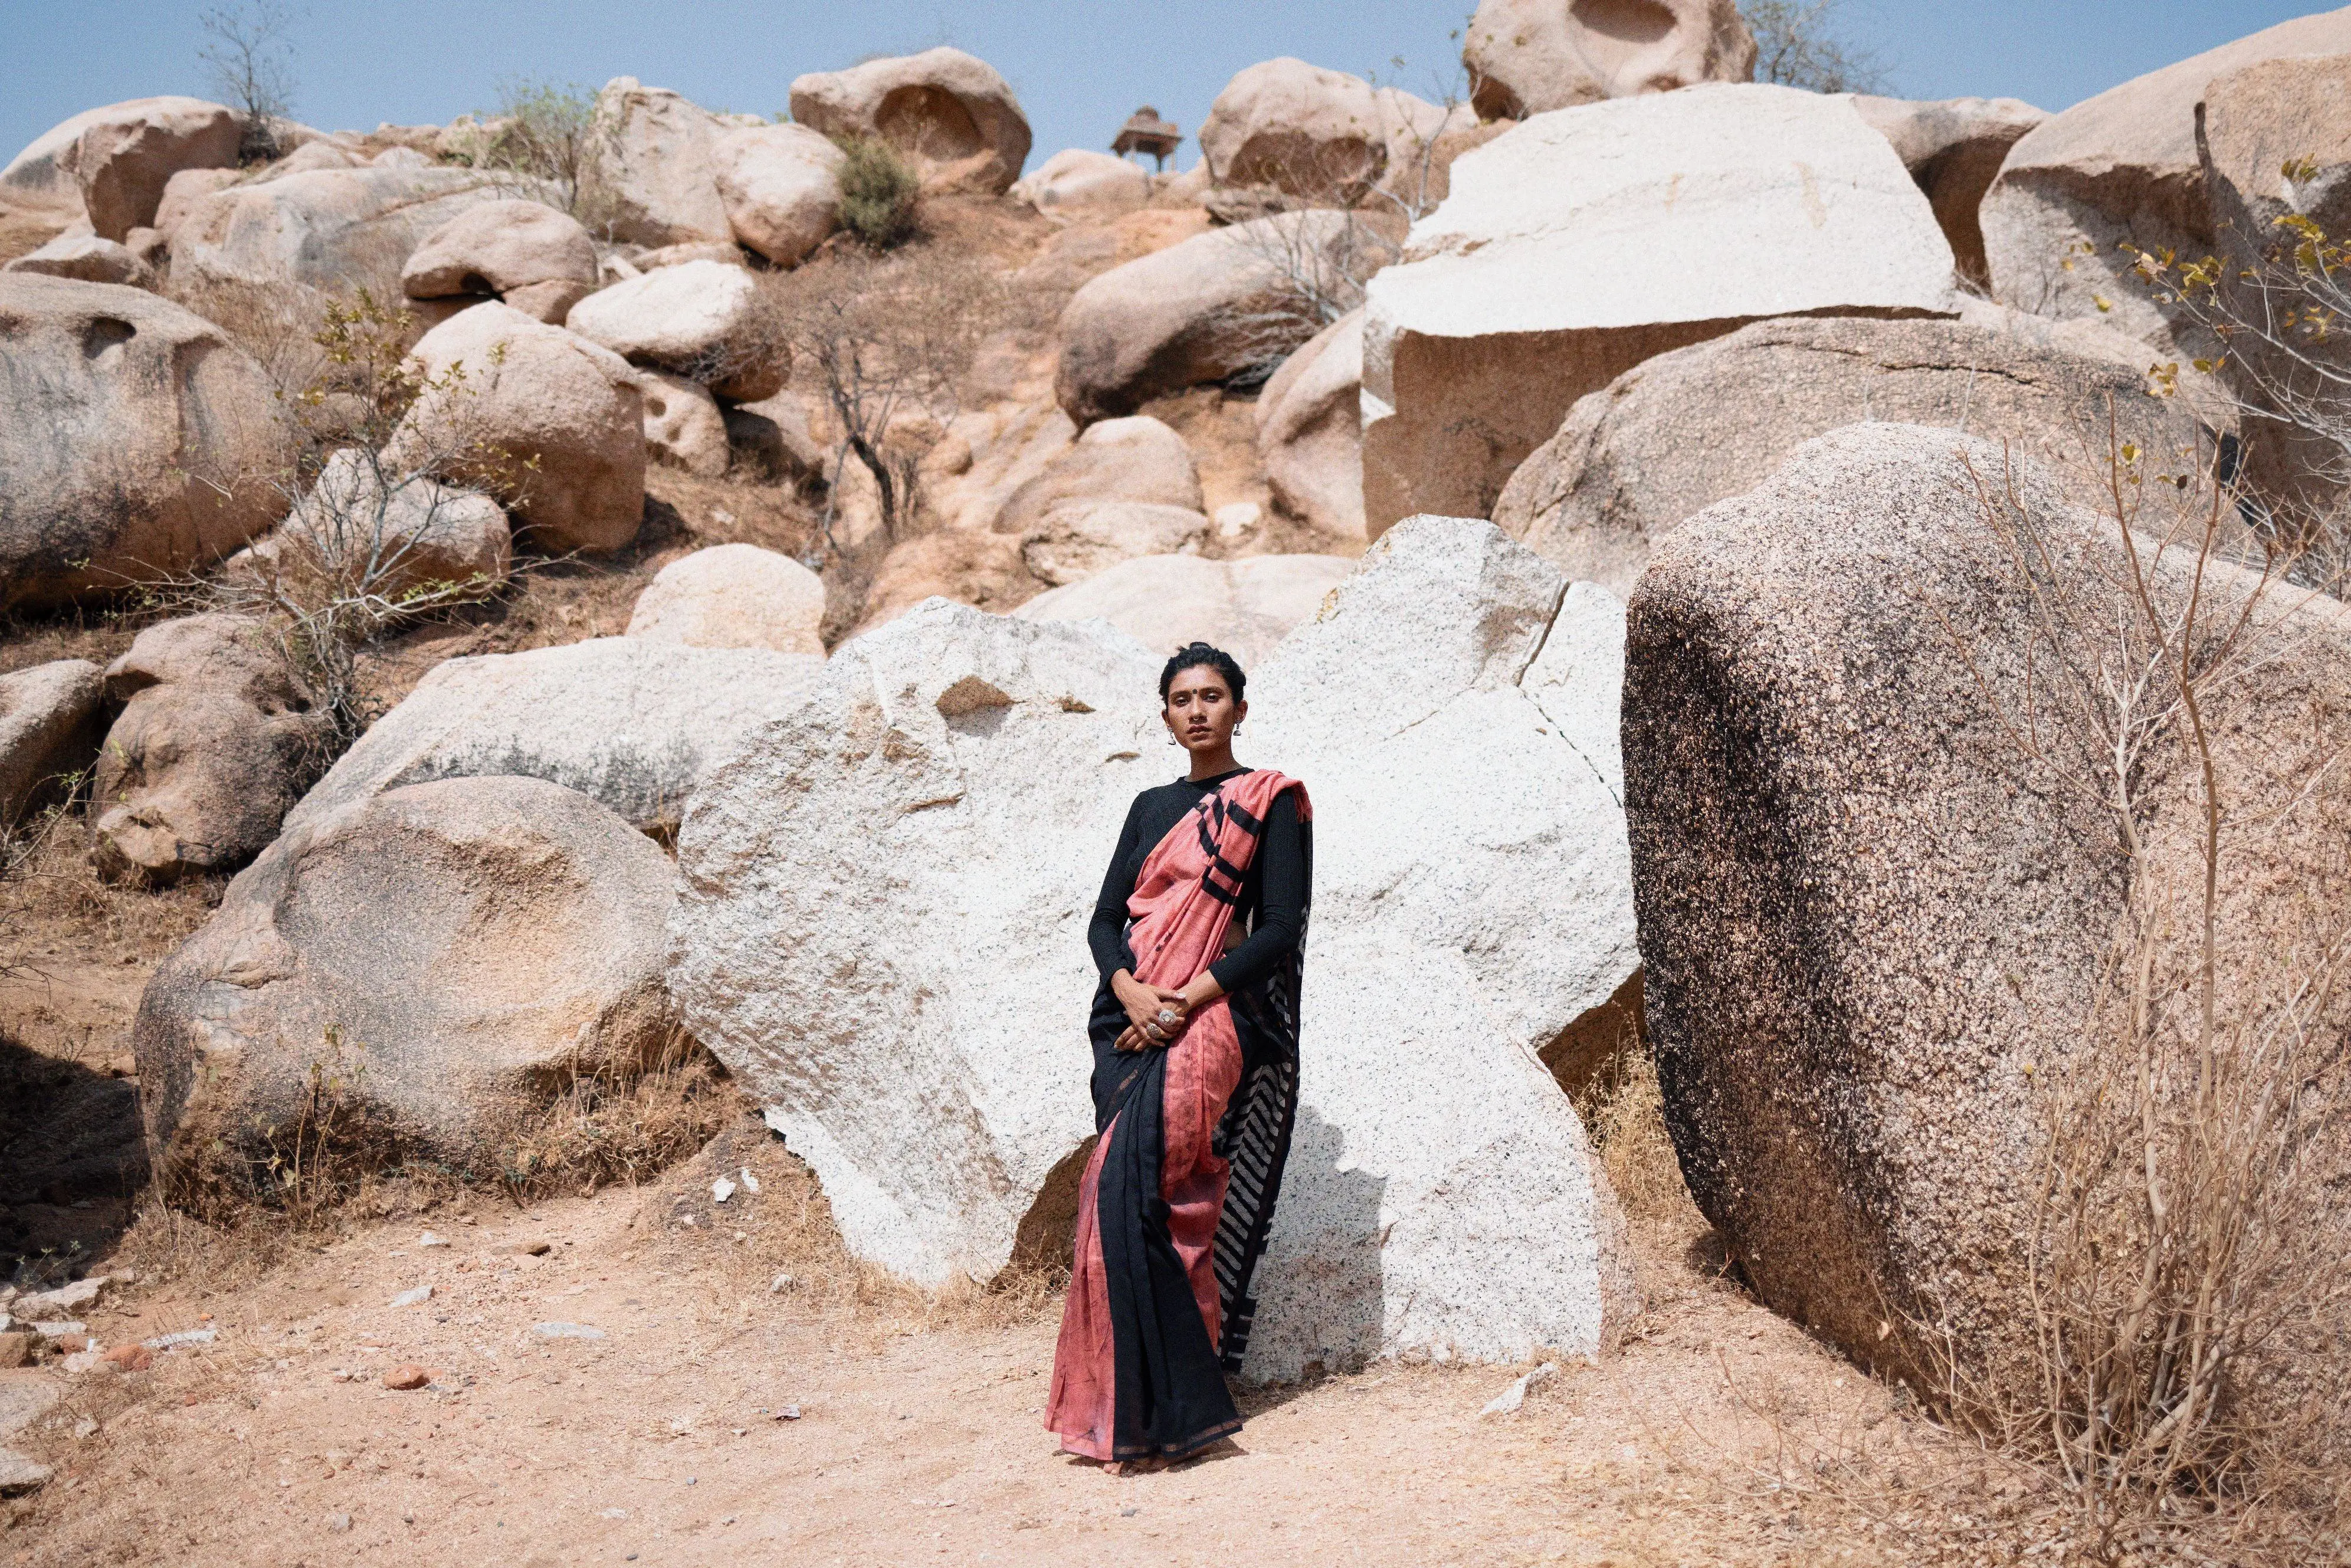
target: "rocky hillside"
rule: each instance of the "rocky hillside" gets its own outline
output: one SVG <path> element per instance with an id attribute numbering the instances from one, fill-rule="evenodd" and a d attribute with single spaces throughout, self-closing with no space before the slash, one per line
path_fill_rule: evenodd
<path id="1" fill-rule="evenodd" d="M 1063 1257 L 1090 1123 L 1081 926 L 1127 800 L 1170 771 L 1153 685 L 1168 652 L 1198 637 L 1249 668 L 1248 757 L 1310 781 L 1319 847 L 1296 1145 L 1263 1274 L 1250 1378 L 1614 1354 L 1659 1298 L 1599 1134 L 1644 1075 L 1723 1275 L 1871 1375 L 2079 1494 L 2320 1516 L 2351 1452 L 2351 1298 L 2340 1285 L 2351 962 L 2351 395 L 2335 320 L 2351 221 L 2351 9 L 2293 20 L 2051 114 L 2005 98 L 1915 102 L 1765 85 L 1730 0 L 1563 8 L 1486 0 L 1467 35 L 1467 100 L 1440 104 L 1286 57 L 1234 77 L 1173 175 L 1101 151 L 1038 151 L 1004 78 L 948 47 L 795 79 L 788 120 L 716 113 L 636 78 L 453 124 L 329 132 L 175 96 L 92 108 L 0 169 L 0 1241 L 26 1290 L 104 1274 L 158 1224 L 347 1226 L 392 1181 L 529 1201 L 653 1176 L 752 1110 L 789 1152 L 841 1261 L 915 1293 L 1008 1288 Z M 0 1358 L 87 1380 L 152 1360 L 25 1297 Z M 48 1468 L 0 1448 L 0 1490 L 37 1491 Z"/>

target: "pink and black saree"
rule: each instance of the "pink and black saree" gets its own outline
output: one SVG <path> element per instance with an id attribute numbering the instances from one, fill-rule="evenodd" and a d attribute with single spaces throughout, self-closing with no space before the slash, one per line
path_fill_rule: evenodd
<path id="1" fill-rule="evenodd" d="M 1045 1422 L 1071 1452 L 1102 1460 L 1190 1454 L 1238 1429 L 1242 1422 L 1223 1377 L 1240 1364 L 1256 1305 L 1249 1283 L 1269 1231 L 1298 1101 L 1298 1001 L 1303 925 L 1301 938 L 1264 977 L 1195 1010 L 1171 1046 L 1126 1053 L 1113 1047 L 1129 1019 L 1105 984 L 1090 1019 L 1098 1142 L 1081 1180 L 1073 1266 Z M 1172 988 L 1188 984 L 1232 945 L 1237 906 L 1275 799 L 1291 790 L 1303 846 L 1311 811 L 1302 784 L 1272 770 L 1254 770 L 1219 781 L 1156 842 L 1134 879 L 1121 957 L 1139 980 Z"/>

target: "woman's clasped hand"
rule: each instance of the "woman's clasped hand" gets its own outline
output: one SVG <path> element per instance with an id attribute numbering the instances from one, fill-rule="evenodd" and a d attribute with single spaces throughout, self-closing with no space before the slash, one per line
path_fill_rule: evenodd
<path id="1" fill-rule="evenodd" d="M 1115 1050 L 1127 1052 L 1164 1048 L 1173 1043 L 1182 1033 L 1192 1006 L 1183 991 L 1156 987 L 1139 981 L 1123 970 L 1113 978 L 1113 988 L 1131 1021 L 1115 1041 Z"/>

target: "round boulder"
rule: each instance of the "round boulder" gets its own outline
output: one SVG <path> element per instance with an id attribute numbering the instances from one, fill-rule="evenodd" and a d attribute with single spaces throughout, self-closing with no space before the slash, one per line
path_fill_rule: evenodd
<path id="1" fill-rule="evenodd" d="M 1799 318 L 1769 320 L 1648 360 L 1575 402 L 1558 433 L 1515 470 L 1495 507 L 1494 522 L 1576 577 L 1628 594 L 1658 542 L 1709 505 L 1750 490 L 1805 441 L 1867 418 L 1948 427 L 2001 440 L 2043 461 L 2078 505 L 2099 506 L 2109 478 L 2086 455 L 2105 451 L 2110 413 L 2118 436 L 2183 469 L 2194 466 L 2199 426 L 2181 401 L 2152 395 L 2141 370 L 1956 321 Z"/>
<path id="2" fill-rule="evenodd" d="M 716 188 L 736 241 L 779 266 L 793 267 L 838 228 L 841 194 L 836 173 L 845 156 L 829 139 L 802 125 L 786 124 L 738 128 L 723 132 L 713 141 L 712 155 Z"/>
<path id="3" fill-rule="evenodd" d="M 1139 166 L 1113 154 L 1081 149 L 1068 149 L 1052 155 L 1008 189 L 1011 197 L 1027 203 L 1043 215 L 1064 222 L 1109 218 L 1144 208 L 1151 196 L 1151 177 Z"/>
<path id="4" fill-rule="evenodd" d="M 560 325 L 573 304 L 595 289 L 601 278 L 593 240 L 576 219 L 542 203 L 501 199 L 467 209 L 428 235 L 402 268 L 402 286 L 407 298 L 423 300 L 492 295 L 541 321 Z"/>
<path id="5" fill-rule="evenodd" d="M 1235 76 L 1215 100 L 1198 132 L 1203 158 L 1221 183 L 1272 186 L 1294 195 L 1353 200 L 1383 179 L 1393 158 L 1407 162 L 1419 148 L 1432 147 L 1449 124 L 1447 110 L 1392 88 L 1381 89 L 1348 73 L 1321 68 L 1290 57 L 1250 66 Z"/>
<path id="6" fill-rule="evenodd" d="M 94 130 L 102 134 L 92 149 L 102 163 L 105 147 L 135 148 L 149 127 L 162 135 L 157 148 L 177 145 L 198 155 L 216 150 L 204 138 L 215 117 L 233 114 L 223 106 L 187 97 L 167 96 L 128 100 L 87 110 L 54 126 L 25 148 L 0 171 L 0 205 L 34 210 L 66 220 L 96 215 L 87 211 L 78 172 L 79 147 L 84 136 Z M 131 183 L 127 162 L 120 178 L 108 183 L 102 199 L 110 199 Z M 235 162 L 236 135 L 231 131 L 226 156 L 216 161 L 231 166 Z M 150 221 L 154 207 L 150 198 L 147 214 L 123 228 Z M 197 166 L 193 158 L 172 165 L 176 169 Z"/>
<path id="7" fill-rule="evenodd" d="M 1363 311 L 1359 308 L 1339 319 L 1289 357 L 1265 385 L 1256 405 L 1257 442 L 1271 491 L 1285 509 L 1322 530 L 1348 538 L 1365 538 L 1362 453 Z"/>
<path id="8" fill-rule="evenodd" d="M 69 233 L 52 239 L 37 249 L 6 263 L 0 271 L 26 273 L 89 282 L 153 289 L 160 281 L 154 270 L 123 244 L 88 234 Z"/>
<path id="9" fill-rule="evenodd" d="M 790 87 L 789 106 L 793 120 L 829 137 L 849 135 L 880 138 L 914 160 L 923 171 L 925 188 L 1001 194 L 1019 178 L 1032 142 L 1030 127 L 1008 83 L 991 66 L 960 50 L 941 46 L 912 56 L 872 60 L 839 72 L 802 74 Z"/>
<path id="10" fill-rule="evenodd" d="M 1708 81 L 1750 81 L 1758 50 L 1734 0 L 1480 0 L 1468 28 L 1461 57 L 1470 78 L 1473 105 L 1480 118 L 1522 120 L 1532 114 L 1609 99 L 1667 91 Z"/>
<path id="11" fill-rule="evenodd" d="M 789 377 L 789 351 L 761 330 L 758 282 L 746 268 L 713 260 L 693 260 L 657 269 L 603 289 L 574 306 L 566 324 L 573 331 L 634 362 L 687 376 L 730 401 L 755 402 L 779 392 Z"/>
<path id="12" fill-rule="evenodd" d="M 0 273 L 0 406 L 10 412 L 0 423 L 0 607 L 51 607 L 186 572 L 230 552 L 269 527 L 287 507 L 279 480 L 287 455 L 287 429 L 266 371 L 213 324 L 143 289 L 16 273 Z"/>
<path id="13" fill-rule="evenodd" d="M 529 544 L 548 553 L 618 550 L 634 539 L 642 519 L 646 452 L 637 373 L 623 361 L 573 332 L 538 321 L 509 306 L 491 301 L 462 311 L 420 339 L 412 355 L 425 375 L 441 381 L 462 364 L 465 373 L 451 385 L 418 400 L 395 433 L 387 455 L 409 471 L 434 470 L 455 481 L 477 485 L 508 506 Z"/>
<path id="14" fill-rule="evenodd" d="M 576 1081 L 625 1082 L 674 1050 L 679 1038 L 664 985 L 664 936 L 675 876 L 661 848 L 588 796 L 537 779 L 489 776 L 417 784 L 370 797 L 289 832 L 231 887 L 217 915 L 161 967 L 143 997 L 133 1032 L 150 1132 L 169 1160 L 227 1156 L 257 1166 L 288 1147 L 298 1119 L 319 1092 L 333 1096 L 339 1124 L 355 1142 L 493 1176 L 514 1136 Z"/>
<path id="15" fill-rule="evenodd" d="M 826 604 L 824 584 L 815 572 L 789 557 L 746 543 L 729 543 L 695 551 L 666 565 L 638 598 L 625 634 L 632 638 L 712 648 L 764 648 L 787 653 L 823 655 L 825 650 L 820 631 Z"/>
<path id="16" fill-rule="evenodd" d="M 132 228 L 151 225 L 169 179 L 186 169 L 235 167 L 243 126 L 242 117 L 225 106 L 184 99 L 145 99 L 149 107 L 139 115 L 111 114 L 84 129 L 67 158 L 91 225 L 100 237 L 120 242 Z"/>

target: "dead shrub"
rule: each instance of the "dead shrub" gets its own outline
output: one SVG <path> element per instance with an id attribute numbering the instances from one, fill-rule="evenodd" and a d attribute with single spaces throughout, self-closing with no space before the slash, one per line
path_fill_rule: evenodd
<path id="1" fill-rule="evenodd" d="M 2254 942 L 2241 929 L 2263 854 L 2291 844 L 2332 860 L 2309 868 L 2320 885 L 2343 883 L 2342 847 L 2326 850 L 2309 814 L 2345 758 L 2346 737 L 2271 735 L 2251 745 L 2256 685 L 2306 638 L 2342 636 L 2273 556 L 2269 571 L 2225 572 L 2215 564 L 2230 523 L 2226 491 L 2193 465 L 2176 473 L 2116 437 L 2108 455 L 2114 501 L 2102 554 L 2044 535 L 2000 475 L 1979 475 L 1980 510 L 2028 605 L 2028 680 L 2004 689 L 1959 642 L 2020 758 L 2022 784 L 2072 789 L 2111 830 L 2123 904 L 2079 1033 L 2063 1060 L 2035 1065 L 2037 1124 L 2028 1232 L 2020 1238 L 2027 1290 L 2014 1345 L 1968 1343 L 1931 1301 L 1911 1315 L 1918 1349 L 1949 1413 L 2054 1479 L 2071 1512 L 2070 1549 L 2095 1563 L 2125 1562 L 2189 1530 L 2294 1540 L 2343 1508 L 2338 1457 L 2351 1451 L 2351 1414 L 2320 1387 L 2294 1388 L 2340 1351 L 2311 1342 L 2340 1330 L 2351 1300 L 2339 1263 L 2338 1194 L 2350 1176 L 2344 1081 L 2351 911 L 2270 904 L 2262 917 L 2283 940 Z M 2243 797 L 2256 767 L 2277 805 L 2255 810 Z M 2300 771 L 2281 782 L 2279 758 Z"/>

